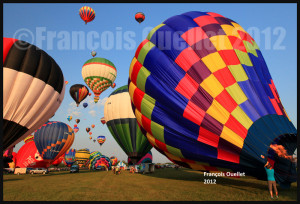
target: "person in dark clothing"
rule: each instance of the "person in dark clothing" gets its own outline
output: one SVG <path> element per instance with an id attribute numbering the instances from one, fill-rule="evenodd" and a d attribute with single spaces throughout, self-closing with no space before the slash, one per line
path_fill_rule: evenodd
<path id="1" fill-rule="evenodd" d="M 268 186 L 271 197 L 273 200 L 273 189 L 272 191 L 273 187 L 276 195 L 276 198 L 278 198 L 278 193 L 276 185 L 276 183 L 274 175 L 274 170 L 271 164 L 267 161 L 265 165 L 264 166 L 265 169 L 267 174 Z M 262 155 L 261 154 L 261 158 L 265 159 L 266 158 Z"/>

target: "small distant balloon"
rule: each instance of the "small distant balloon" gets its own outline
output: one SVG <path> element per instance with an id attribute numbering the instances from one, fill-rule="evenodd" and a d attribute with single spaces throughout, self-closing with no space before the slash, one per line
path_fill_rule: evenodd
<path id="1" fill-rule="evenodd" d="M 92 132 L 89 132 L 89 135 L 92 135 Z"/>
<path id="2" fill-rule="evenodd" d="M 96 126 L 93 124 L 90 126 L 93 128 Z"/>
<path id="3" fill-rule="evenodd" d="M 68 84 L 70 82 L 66 81 L 65 80 L 65 84 Z"/>
<path id="4" fill-rule="evenodd" d="M 104 117 L 102 117 L 100 121 L 101 121 L 102 124 L 105 124 L 106 122 Z"/>
<path id="5" fill-rule="evenodd" d="M 97 52 L 96 51 L 92 51 L 91 54 L 94 58 L 97 54 Z"/>
<path id="6" fill-rule="evenodd" d="M 80 121 L 80 119 L 77 119 L 74 121 L 78 124 Z"/>
<path id="7" fill-rule="evenodd" d="M 74 127 L 77 127 L 76 123 L 75 125 L 74 123 Z"/>
<path id="8" fill-rule="evenodd" d="M 87 95 L 91 96 L 91 93 L 90 93 Z"/>
<path id="9" fill-rule="evenodd" d="M 137 12 L 135 15 L 135 20 L 140 23 L 144 21 L 145 17 L 144 13 L 140 12 Z"/>
<path id="10" fill-rule="evenodd" d="M 117 83 L 114 83 L 110 86 L 113 88 L 115 88 L 116 84 Z"/>
<path id="11" fill-rule="evenodd" d="M 74 127 L 74 131 L 76 134 L 79 130 L 79 128 L 78 127 Z"/>
<path id="12" fill-rule="evenodd" d="M 86 108 L 88 105 L 88 103 L 83 103 L 83 107 Z"/>
<path id="13" fill-rule="evenodd" d="M 87 129 L 86 127 L 86 131 L 89 132 L 90 130 L 89 126 Z"/>
<path id="14" fill-rule="evenodd" d="M 79 14 L 81 18 L 85 23 L 86 25 L 89 22 L 93 21 L 95 17 L 95 12 L 92 8 L 87 6 L 83 6 L 81 9 L 80 7 Z"/>
<path id="15" fill-rule="evenodd" d="M 96 139 L 94 139 L 93 141 L 95 144 Z"/>
<path id="16" fill-rule="evenodd" d="M 72 120 L 72 116 L 68 116 L 67 119 L 69 122 Z"/>
<path id="17" fill-rule="evenodd" d="M 90 141 L 92 138 L 93 137 L 89 137 Z"/>

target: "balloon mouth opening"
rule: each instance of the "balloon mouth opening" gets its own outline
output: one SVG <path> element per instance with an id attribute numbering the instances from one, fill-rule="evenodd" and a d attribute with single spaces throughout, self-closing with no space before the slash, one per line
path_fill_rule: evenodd
<path id="1" fill-rule="evenodd" d="M 289 188 L 290 184 L 297 181 L 297 171 L 296 167 L 297 161 L 293 155 L 294 155 L 297 148 L 297 137 L 296 133 L 292 134 L 287 134 L 281 135 L 275 138 L 270 145 L 270 147 L 267 154 L 268 155 L 268 159 L 273 167 L 274 169 L 275 174 L 277 183 L 279 183 L 281 187 L 282 186 L 287 187 Z"/>

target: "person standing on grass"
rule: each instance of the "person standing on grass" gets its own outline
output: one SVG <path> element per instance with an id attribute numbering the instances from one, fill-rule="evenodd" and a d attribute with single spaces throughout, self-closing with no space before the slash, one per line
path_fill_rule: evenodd
<path id="1" fill-rule="evenodd" d="M 276 183 L 274 175 L 274 170 L 271 164 L 267 161 L 265 165 L 264 166 L 265 169 L 267 174 L 268 186 L 271 197 L 273 200 L 273 191 L 272 189 L 273 187 L 276 195 L 276 198 L 278 198 L 278 193 L 276 185 Z M 265 159 L 266 158 L 262 155 L 261 154 L 261 158 Z"/>

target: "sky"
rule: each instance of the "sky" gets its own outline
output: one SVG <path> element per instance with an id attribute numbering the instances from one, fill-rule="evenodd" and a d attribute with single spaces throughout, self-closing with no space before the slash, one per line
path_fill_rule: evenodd
<path id="1" fill-rule="evenodd" d="M 100 122 L 103 113 L 105 101 L 113 89 L 109 88 L 100 95 L 100 100 L 96 105 L 93 101 L 93 95 L 86 98 L 77 108 L 69 93 L 69 88 L 74 84 L 85 84 L 82 78 L 81 71 L 82 66 L 88 59 L 92 58 L 91 51 L 95 50 L 98 57 L 109 59 L 117 68 L 116 88 L 127 84 L 130 64 L 136 49 L 143 39 L 145 39 L 150 30 L 172 16 L 191 11 L 213 12 L 218 13 L 237 22 L 252 36 L 260 48 L 264 57 L 284 107 L 292 122 L 297 129 L 297 23 L 296 4 L 244 4 L 195 3 L 177 4 L 173 3 L 167 4 L 148 3 L 136 4 L 85 3 L 21 4 L 5 3 L 3 7 L 3 37 L 16 38 L 34 44 L 48 53 L 62 69 L 64 77 L 68 82 L 63 102 L 50 121 L 61 121 L 73 127 L 77 118 L 81 120 L 78 125 L 79 130 L 75 135 L 75 139 L 72 148 L 78 149 L 87 148 L 91 151 L 98 151 L 107 156 L 115 156 L 120 160 L 127 160 L 127 156 L 114 140 L 107 127 Z M 83 6 L 90 6 L 95 10 L 96 16 L 93 22 L 85 24 L 79 16 L 79 9 Z M 90 127 L 93 123 L 96 127 L 91 129 L 93 139 L 100 135 L 106 136 L 107 140 L 101 147 L 98 143 L 88 139 L 90 135 L 85 131 L 86 127 Z M 163 163 L 170 161 L 152 147 L 153 163 Z M 145 14 L 145 21 L 140 24 L 135 21 L 134 14 L 141 11 Z M 16 153 L 25 142 L 20 142 L 14 149 Z M 84 102 L 90 105 L 86 108 L 81 107 Z M 70 114 L 73 118 L 70 122 L 66 119 Z"/>

